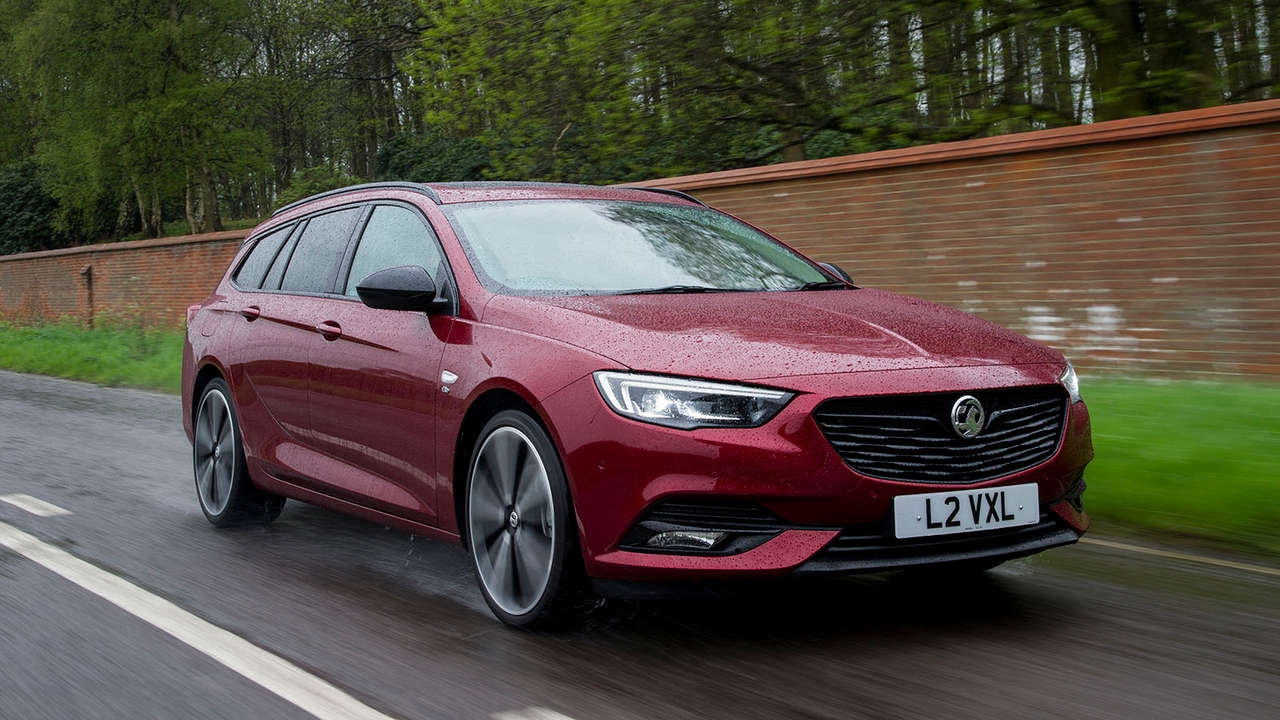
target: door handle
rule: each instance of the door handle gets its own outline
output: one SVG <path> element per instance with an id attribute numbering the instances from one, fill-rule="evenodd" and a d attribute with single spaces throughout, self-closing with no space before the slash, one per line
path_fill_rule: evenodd
<path id="1" fill-rule="evenodd" d="M 340 326 L 337 322 L 331 321 L 325 321 L 315 326 L 315 329 L 327 340 L 336 340 L 342 336 L 342 331 Z"/>
<path id="2" fill-rule="evenodd" d="M 260 308 L 257 306 L 248 306 L 239 310 L 240 314 L 249 321 L 252 321 L 256 319 L 260 316 L 261 312 Z"/>

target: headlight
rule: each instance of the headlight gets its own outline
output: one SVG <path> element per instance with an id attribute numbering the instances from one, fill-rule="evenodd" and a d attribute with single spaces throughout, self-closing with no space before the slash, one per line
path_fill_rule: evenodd
<path id="1" fill-rule="evenodd" d="M 1082 401 L 1079 385 L 1078 377 L 1070 361 L 1068 360 L 1066 368 L 1060 378 L 1060 382 L 1067 390 L 1073 403 Z"/>
<path id="2" fill-rule="evenodd" d="M 641 421 L 681 429 L 708 427 L 756 427 L 774 417 L 793 398 L 793 393 L 772 389 L 650 375 L 600 371 L 593 374 L 601 394 L 612 409 L 621 415 Z"/>

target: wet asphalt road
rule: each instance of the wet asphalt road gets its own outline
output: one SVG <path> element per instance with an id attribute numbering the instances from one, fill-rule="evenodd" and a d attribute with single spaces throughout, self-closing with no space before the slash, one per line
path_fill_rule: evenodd
<path id="1" fill-rule="evenodd" d="M 0 372 L 0 495 L 24 493 L 72 511 L 61 517 L 39 517 L 0 502 L 0 521 L 56 545 L 288 660 L 394 718 L 477 718 L 544 707 L 576 720 L 602 718 L 1183 718 L 1280 716 L 1280 577 L 1080 545 L 1009 564 L 976 580 L 954 586 L 893 575 L 760 587 L 724 600 L 616 602 L 594 611 L 582 630 L 544 636 L 504 628 L 486 611 L 461 550 L 292 502 L 273 526 L 217 531 L 206 523 L 196 505 L 177 398 Z M 8 549 L 0 548 L 0 718 L 309 718 L 309 714 L 157 629 Z"/>

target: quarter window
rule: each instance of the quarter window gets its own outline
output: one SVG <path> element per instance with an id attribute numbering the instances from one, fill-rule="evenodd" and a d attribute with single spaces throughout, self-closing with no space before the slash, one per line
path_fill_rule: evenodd
<path id="1" fill-rule="evenodd" d="M 292 225 L 273 232 L 258 240 L 236 273 L 234 280 L 237 285 L 245 289 L 259 289 L 268 269 L 279 252 L 293 227 Z"/>
<path id="2" fill-rule="evenodd" d="M 332 291 L 334 279 L 345 255 L 353 227 L 360 214 L 359 208 L 350 208 L 313 217 L 308 223 L 294 251 L 281 283 L 281 290 L 292 292 L 315 293 L 327 293 Z"/>
<path id="3" fill-rule="evenodd" d="M 433 234 L 416 213 L 403 207 L 385 205 L 376 207 L 363 233 L 355 254 L 345 287 L 345 295 L 357 296 L 356 287 L 360 281 L 372 273 L 387 268 L 410 265 L 422 266 L 439 284 L 443 262 L 440 250 Z"/>
<path id="4" fill-rule="evenodd" d="M 297 244 L 300 232 L 294 232 L 283 248 L 276 257 L 270 268 L 262 285 L 263 290 L 278 290 L 286 267 Z"/>

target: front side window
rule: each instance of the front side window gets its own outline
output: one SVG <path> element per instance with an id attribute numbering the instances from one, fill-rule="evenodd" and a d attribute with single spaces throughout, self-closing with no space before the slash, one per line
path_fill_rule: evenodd
<path id="1" fill-rule="evenodd" d="M 752 291 L 791 290 L 830 280 L 808 260 L 752 228 L 725 215 L 706 208 L 654 203 L 549 200 L 545 201 L 472 203 L 453 206 L 446 210 L 481 281 L 493 292 L 522 295 L 602 295 L 675 289 L 687 291 Z"/>
<path id="2" fill-rule="evenodd" d="M 345 286 L 345 295 L 357 296 L 356 288 L 360 281 L 372 273 L 387 268 L 410 265 L 424 267 L 438 283 L 442 279 L 441 270 L 444 263 L 434 235 L 417 214 L 404 207 L 384 205 L 375 208 L 361 236 Z"/>
<path id="3" fill-rule="evenodd" d="M 280 289 L 287 292 L 320 293 L 331 292 L 336 274 L 343 261 L 352 231 L 361 211 L 357 208 L 350 208 L 327 213 L 311 218 L 297 243 L 283 276 Z"/>

